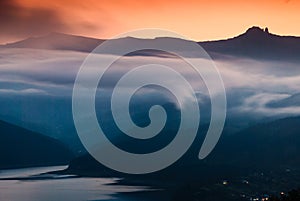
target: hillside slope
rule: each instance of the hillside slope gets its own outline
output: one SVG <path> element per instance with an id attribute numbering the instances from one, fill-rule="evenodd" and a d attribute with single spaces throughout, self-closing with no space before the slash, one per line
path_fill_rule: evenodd
<path id="1" fill-rule="evenodd" d="M 36 166 L 43 166 L 63 164 L 67 164 L 73 157 L 72 152 L 67 149 L 63 144 L 56 140 L 45 136 L 41 134 L 33 132 L 11 124 L 1 121 L 0 122 L 0 169 L 11 168 L 27 167 Z"/>

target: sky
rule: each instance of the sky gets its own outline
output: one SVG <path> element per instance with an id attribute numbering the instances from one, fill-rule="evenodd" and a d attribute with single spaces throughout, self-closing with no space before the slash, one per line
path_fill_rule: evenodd
<path id="1" fill-rule="evenodd" d="M 282 35 L 291 35 L 300 36 L 300 28 L 299 24 L 300 16 L 300 1 L 294 0 L 253 0 L 249 1 L 235 0 L 229 0 L 225 1 L 217 0 L 120 0 L 42 0 L 0 0 L 0 43 L 10 42 L 26 38 L 32 36 L 44 35 L 50 32 L 62 32 L 72 34 L 98 38 L 110 38 L 128 31 L 136 29 L 151 28 L 157 28 L 170 30 L 193 40 L 201 41 L 223 39 L 235 36 L 242 33 L 248 28 L 253 26 L 268 27 L 270 32 Z"/>

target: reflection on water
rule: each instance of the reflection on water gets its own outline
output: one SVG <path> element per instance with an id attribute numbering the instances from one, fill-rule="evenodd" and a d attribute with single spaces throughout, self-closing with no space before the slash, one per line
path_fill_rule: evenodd
<path id="1" fill-rule="evenodd" d="M 39 176 L 37 175 L 49 171 L 59 170 L 66 167 L 61 166 L 54 167 L 32 168 L 10 170 L 4 170 L 0 172 L 0 179 L 9 178 L 11 180 L 0 180 L 0 201 L 57 201 L 61 200 L 68 201 L 103 200 L 116 200 L 113 196 L 114 194 L 122 192 L 133 192 L 146 190 L 146 187 L 107 185 L 108 184 L 116 183 L 117 179 L 97 178 L 85 178 L 63 177 L 60 178 L 54 175 L 51 177 Z M 25 180 L 15 178 L 25 178 Z M 125 199 L 117 199 L 121 201 Z"/>

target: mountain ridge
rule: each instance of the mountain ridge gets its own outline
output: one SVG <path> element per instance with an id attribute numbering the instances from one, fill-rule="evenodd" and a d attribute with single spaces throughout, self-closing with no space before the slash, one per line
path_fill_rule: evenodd
<path id="1" fill-rule="evenodd" d="M 63 144 L 59 141 L 55 139 L 46 136 L 23 128 L 0 120 L 0 169 L 5 169 L 26 167 L 41 166 L 57 165 L 66 164 L 74 157 L 73 153 Z"/>
<path id="2" fill-rule="evenodd" d="M 220 141 L 213 152 L 205 159 L 200 161 L 197 157 L 199 149 L 198 144 L 202 145 L 203 138 L 201 133 L 199 133 L 193 144 L 184 156 L 175 163 L 167 168 L 156 173 L 152 173 L 144 176 L 152 178 L 156 178 L 156 176 L 169 175 L 173 175 L 169 178 L 177 177 L 183 179 L 177 173 L 188 172 L 192 178 L 199 174 L 204 177 L 200 170 L 206 171 L 206 173 L 210 173 L 209 177 L 217 176 L 217 172 L 225 171 L 229 168 L 228 174 L 233 170 L 232 174 L 236 174 L 240 171 L 269 170 L 275 171 L 287 168 L 291 168 L 298 167 L 300 160 L 298 156 L 300 137 L 298 133 L 300 126 L 300 116 L 296 116 L 275 120 L 270 122 L 253 125 L 233 135 L 222 135 Z M 86 154 L 72 160 L 68 168 L 61 172 L 71 174 L 77 174 L 83 176 L 103 176 L 114 177 L 118 176 L 125 177 L 130 175 L 119 173 L 106 167 L 99 163 L 90 155 Z M 188 177 L 187 173 L 183 175 Z"/>
<path id="3" fill-rule="evenodd" d="M 204 49 L 210 53 L 216 53 L 229 55 L 239 57 L 244 57 L 257 59 L 278 60 L 286 60 L 290 61 L 299 60 L 300 44 L 300 37 L 294 36 L 282 36 L 274 34 L 269 32 L 268 28 L 263 29 L 255 26 L 250 28 L 246 32 L 235 37 L 224 40 L 204 42 L 199 43 Z"/>
<path id="4" fill-rule="evenodd" d="M 196 42 L 201 46 L 214 58 L 224 58 L 225 55 L 258 59 L 285 60 L 300 60 L 299 51 L 300 53 L 300 37 L 296 36 L 282 36 L 271 33 L 267 28 L 263 29 L 257 26 L 253 26 L 243 33 L 237 36 L 231 38 L 220 40 Z M 65 34 L 63 33 L 53 32 L 40 37 L 31 37 L 17 42 L 4 45 L 0 45 L 3 48 L 28 48 L 39 49 L 62 50 L 85 52 L 91 52 L 99 45 L 107 40 L 104 39 L 91 38 L 87 37 Z M 192 41 L 177 38 L 165 37 L 159 37 L 152 39 L 145 39 L 130 37 L 124 37 L 126 38 L 113 39 L 119 42 L 120 45 L 128 45 L 133 44 L 137 41 L 157 42 L 158 43 L 162 40 L 180 40 L 188 42 Z M 132 54 L 131 56 L 139 55 L 146 56 L 159 56 L 159 54 L 143 50 L 141 54 Z"/>
<path id="5" fill-rule="evenodd" d="M 1 47 L 16 48 L 27 48 L 40 49 L 61 50 L 70 50 L 77 51 L 88 52 L 96 47 L 104 41 L 104 40 L 99 39 L 73 35 L 55 32 L 52 32 L 48 34 L 43 36 L 37 37 L 30 37 L 26 39 L 4 45 Z"/>

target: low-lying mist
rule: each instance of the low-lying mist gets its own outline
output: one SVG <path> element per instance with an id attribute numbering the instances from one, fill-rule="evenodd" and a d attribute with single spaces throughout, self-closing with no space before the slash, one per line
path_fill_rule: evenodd
<path id="1" fill-rule="evenodd" d="M 88 54 L 70 51 L 64 51 L 24 49 L 4 48 L 0 50 L 0 115 L 1 119 L 60 139 L 71 144 L 77 140 L 72 117 L 72 93 L 74 81 L 82 63 Z M 246 126 L 253 121 L 263 121 L 289 116 L 295 116 L 300 114 L 300 63 L 256 60 L 243 58 L 235 58 L 221 57 L 214 61 L 224 82 L 227 98 L 227 124 L 239 126 Z M 161 64 L 169 66 L 184 76 L 195 90 L 201 113 L 201 121 L 205 123 L 209 122 L 210 114 L 210 102 L 208 90 L 202 80 L 189 65 L 180 59 L 172 57 L 128 56 L 119 60 L 112 65 L 100 82 L 96 100 L 96 109 L 103 114 L 110 112 L 109 104 L 104 104 L 100 102 L 108 99 L 115 85 L 122 75 L 135 67 L 146 64 Z M 151 105 L 151 101 L 164 105 L 170 103 L 176 106 L 177 102 L 172 95 L 165 93 L 163 89 L 154 87 L 146 87 L 135 94 L 132 109 L 132 115 L 139 115 L 139 109 L 147 120 L 147 114 L 143 110 L 144 105 Z M 178 84 L 177 80 L 173 80 L 157 72 L 157 76 L 171 84 Z M 180 88 L 180 94 L 187 99 L 192 97 L 184 88 Z M 128 86 L 123 86 L 125 94 Z"/>

